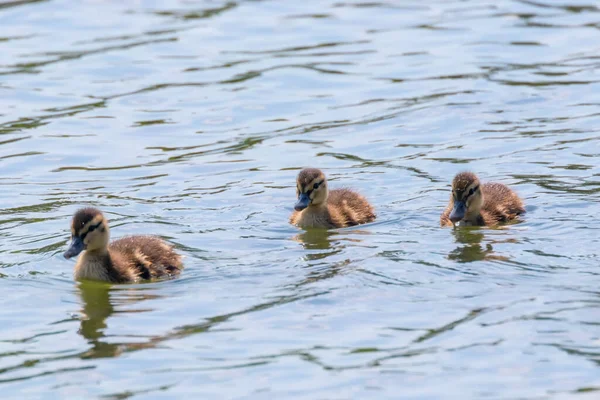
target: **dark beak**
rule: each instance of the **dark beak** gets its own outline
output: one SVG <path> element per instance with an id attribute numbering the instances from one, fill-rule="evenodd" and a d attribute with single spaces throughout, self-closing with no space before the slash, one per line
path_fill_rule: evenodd
<path id="1" fill-rule="evenodd" d="M 64 257 L 67 259 L 76 256 L 83 251 L 85 246 L 83 242 L 80 237 L 74 237 L 68 249 L 64 254 Z"/>
<path id="2" fill-rule="evenodd" d="M 295 211 L 301 211 L 308 207 L 311 201 L 309 197 L 306 193 L 301 193 L 294 207 Z"/>
<path id="3" fill-rule="evenodd" d="M 454 224 L 464 219 L 466 212 L 466 203 L 463 201 L 456 201 L 455 200 L 453 209 L 450 214 L 449 218 L 453 224 Z"/>

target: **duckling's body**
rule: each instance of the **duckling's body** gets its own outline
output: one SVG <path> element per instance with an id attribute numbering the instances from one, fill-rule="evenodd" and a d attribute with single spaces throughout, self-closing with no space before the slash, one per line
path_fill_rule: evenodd
<path id="1" fill-rule="evenodd" d="M 183 268 L 181 256 L 174 251 L 172 247 L 160 238 L 151 236 L 128 236 L 108 243 L 109 233 L 108 222 L 99 210 L 92 208 L 84 208 L 75 214 L 72 224 L 72 244 L 65 254 L 66 259 L 80 254 L 75 267 L 74 274 L 75 279 L 82 279 L 103 281 L 115 283 L 128 283 L 176 275 L 180 273 Z"/>
<path id="2" fill-rule="evenodd" d="M 458 173 L 453 181 L 451 198 L 448 205 L 440 217 L 441 226 L 452 226 L 456 224 L 460 226 L 492 226 L 517 219 L 521 215 L 525 213 L 523 202 L 515 192 L 505 185 L 498 183 L 490 183 L 480 184 L 479 180 L 475 174 L 468 172 Z"/>
<path id="3" fill-rule="evenodd" d="M 297 179 L 297 191 L 298 201 L 295 206 L 295 210 L 290 218 L 290 223 L 303 228 L 337 228 L 357 225 L 373 221 L 376 217 L 373 208 L 363 196 L 349 189 L 337 189 L 328 191 L 326 178 L 320 170 L 308 167 L 300 172 Z"/>

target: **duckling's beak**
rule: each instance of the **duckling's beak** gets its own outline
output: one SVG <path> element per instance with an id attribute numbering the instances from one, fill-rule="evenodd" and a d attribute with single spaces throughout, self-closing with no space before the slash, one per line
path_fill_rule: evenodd
<path id="1" fill-rule="evenodd" d="M 309 197 L 306 193 L 301 193 L 294 207 L 295 211 L 301 211 L 308 207 L 311 201 Z"/>
<path id="2" fill-rule="evenodd" d="M 64 254 L 64 257 L 67 259 L 76 256 L 83 251 L 85 246 L 81 238 L 80 237 L 76 237 L 72 240 L 71 244 L 68 249 Z"/>
<path id="3" fill-rule="evenodd" d="M 455 200 L 453 209 L 450 214 L 449 218 L 453 224 L 454 224 L 464 219 L 466 212 L 466 203 L 463 201 L 456 201 Z"/>

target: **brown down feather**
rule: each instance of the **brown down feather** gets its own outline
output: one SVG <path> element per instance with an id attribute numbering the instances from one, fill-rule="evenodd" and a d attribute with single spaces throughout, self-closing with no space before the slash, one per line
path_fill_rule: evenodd
<path id="1" fill-rule="evenodd" d="M 483 196 L 483 203 L 477 225 L 482 226 L 493 226 L 498 224 L 515 220 L 519 216 L 525 213 L 523 202 L 515 192 L 504 184 L 491 182 L 480 185 L 480 189 Z M 453 186 L 458 187 L 463 190 L 467 188 L 470 183 L 477 179 L 474 173 L 466 172 L 457 175 L 453 182 Z M 449 218 L 454 205 L 454 200 L 452 195 L 449 203 L 439 219 L 442 226 L 454 226 Z"/>
<path id="2" fill-rule="evenodd" d="M 302 228 L 327 228 L 325 229 L 353 226 L 374 221 L 376 217 L 373 207 L 369 203 L 366 198 L 358 193 L 346 188 L 328 190 L 327 199 L 324 204 L 316 205 L 312 205 L 301 211 L 293 211 L 289 222 Z M 313 168 L 305 168 L 299 174 L 297 180 L 297 185 L 304 189 L 309 184 L 319 177 L 325 178 L 324 174 L 319 169 Z"/>
<path id="3" fill-rule="evenodd" d="M 175 251 L 171 245 L 158 237 L 138 235 L 140 236 L 127 236 L 110 242 L 107 247 L 90 250 L 85 250 L 81 252 L 75 267 L 75 276 L 82 279 L 88 279 L 104 281 L 115 283 L 127 283 L 178 275 L 183 268 L 182 257 Z M 90 221 L 101 221 L 101 227 L 93 233 L 108 235 L 108 224 L 100 210 L 91 207 L 81 209 L 74 215 L 71 226 L 74 235 L 91 235 L 88 228 Z"/>

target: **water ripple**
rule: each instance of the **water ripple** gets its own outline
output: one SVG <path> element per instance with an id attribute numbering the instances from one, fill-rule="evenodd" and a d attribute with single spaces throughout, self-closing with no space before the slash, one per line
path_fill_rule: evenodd
<path id="1" fill-rule="evenodd" d="M 1 1 L 0 70 L 0 288 L 4 294 L 0 317 L 0 384 L 6 396 L 123 398 L 135 396 L 265 398 L 397 397 L 398 377 L 403 377 L 402 395 L 411 398 L 567 398 L 598 394 L 598 325 L 593 317 L 598 307 L 598 208 L 600 204 L 598 81 L 598 4 L 569 1 L 417 1 L 307 2 L 226 1 L 111 2 Z M 111 222 L 111 235 L 159 234 L 185 255 L 186 270 L 180 279 L 117 287 L 72 281 L 73 262 L 61 257 L 70 236 L 69 219 L 83 204 L 101 207 Z M 378 220 L 359 228 L 305 232 L 287 224 L 295 201 L 295 176 L 305 166 L 318 166 L 327 173 L 331 188 L 352 187 L 366 196 L 376 208 Z M 482 180 L 509 183 L 525 200 L 527 213 L 522 222 L 494 229 L 439 229 L 439 215 L 449 200 L 451 176 L 464 169 L 476 170 Z"/>

